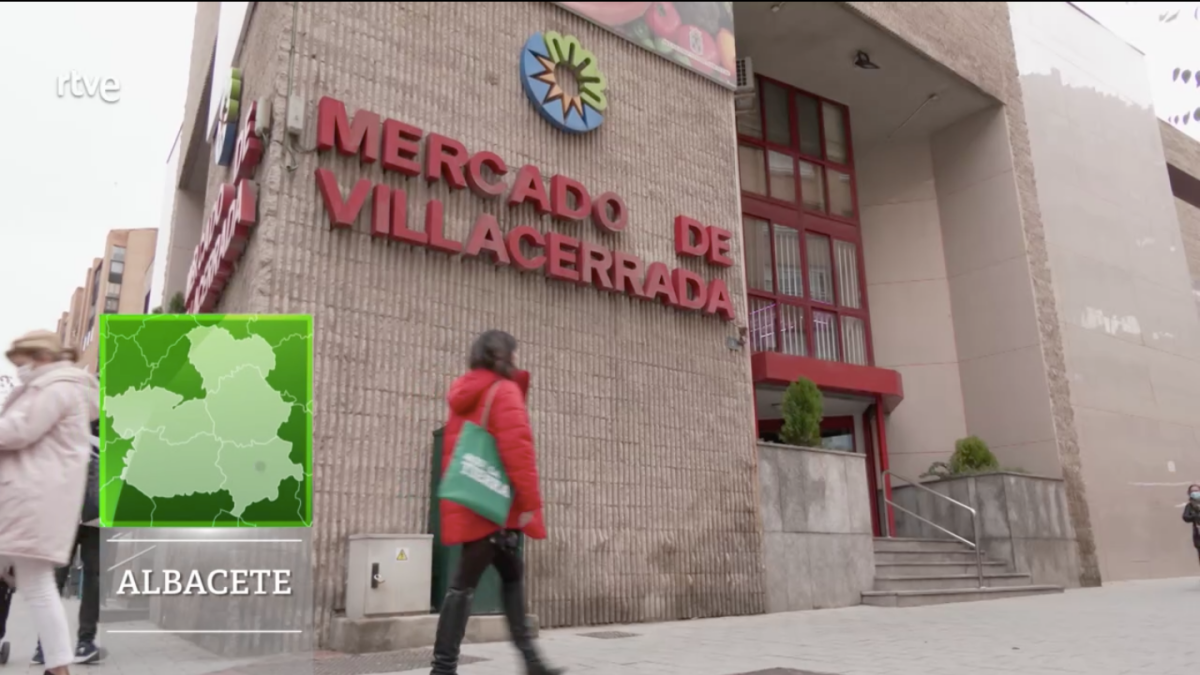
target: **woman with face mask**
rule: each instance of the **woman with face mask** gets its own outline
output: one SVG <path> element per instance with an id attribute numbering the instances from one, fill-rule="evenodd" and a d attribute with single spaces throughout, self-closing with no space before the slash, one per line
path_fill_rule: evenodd
<path id="1" fill-rule="evenodd" d="M 1193 484 L 1188 487 L 1188 494 L 1189 500 L 1185 506 L 1182 516 L 1184 522 L 1192 524 L 1192 534 L 1193 544 L 1196 548 L 1198 552 L 1198 558 L 1200 558 L 1200 485 Z"/>
<path id="2" fill-rule="evenodd" d="M 98 417 L 98 384 L 93 376 L 63 358 L 64 352 L 57 333 L 38 330 L 15 340 L 5 355 L 17 369 L 19 382 L 0 409 L 0 558 L 13 566 L 15 584 L 23 597 L 45 650 L 45 675 L 67 675 L 74 659 L 67 618 L 56 586 L 55 568 L 69 564 L 83 502 L 89 462 L 90 420 Z"/>

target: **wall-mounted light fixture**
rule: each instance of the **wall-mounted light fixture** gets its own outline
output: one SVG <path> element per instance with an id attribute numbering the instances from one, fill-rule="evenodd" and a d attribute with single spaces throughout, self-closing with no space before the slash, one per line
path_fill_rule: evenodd
<path id="1" fill-rule="evenodd" d="M 856 54 L 854 62 L 855 67 L 866 70 L 877 70 L 881 68 L 879 65 L 873 62 L 865 51 L 859 50 Z"/>
<path id="2" fill-rule="evenodd" d="M 781 10 L 786 3 L 784 2 L 777 2 L 772 4 L 771 8 L 770 8 L 772 12 L 777 13 Z"/>

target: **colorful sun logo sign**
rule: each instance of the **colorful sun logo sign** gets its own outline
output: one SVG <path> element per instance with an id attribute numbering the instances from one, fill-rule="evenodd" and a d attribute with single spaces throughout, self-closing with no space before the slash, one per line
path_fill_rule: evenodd
<path id="1" fill-rule="evenodd" d="M 593 131 L 604 122 L 603 114 L 607 107 L 606 79 L 597 66 L 595 56 L 583 47 L 575 36 L 565 36 L 553 31 L 533 35 L 524 46 L 520 64 L 523 87 L 532 104 L 551 125 L 564 132 L 578 134 Z"/>

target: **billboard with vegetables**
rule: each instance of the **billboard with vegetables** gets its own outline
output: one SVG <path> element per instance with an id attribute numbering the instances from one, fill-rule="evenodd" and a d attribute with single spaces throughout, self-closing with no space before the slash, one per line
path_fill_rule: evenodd
<path id="1" fill-rule="evenodd" d="M 736 86 L 735 46 L 732 2 L 558 2 L 557 4 L 637 44 L 731 88 Z"/>

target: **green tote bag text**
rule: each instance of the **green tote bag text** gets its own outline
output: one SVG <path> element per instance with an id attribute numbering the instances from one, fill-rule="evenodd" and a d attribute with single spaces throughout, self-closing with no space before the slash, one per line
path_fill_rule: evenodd
<path id="1" fill-rule="evenodd" d="M 499 382 L 488 390 L 480 426 L 466 420 L 463 425 L 453 451 L 451 462 L 444 475 L 438 490 L 438 497 L 461 505 L 501 527 L 506 524 L 512 504 L 512 487 L 499 456 L 495 439 L 487 430 L 490 408 Z"/>

